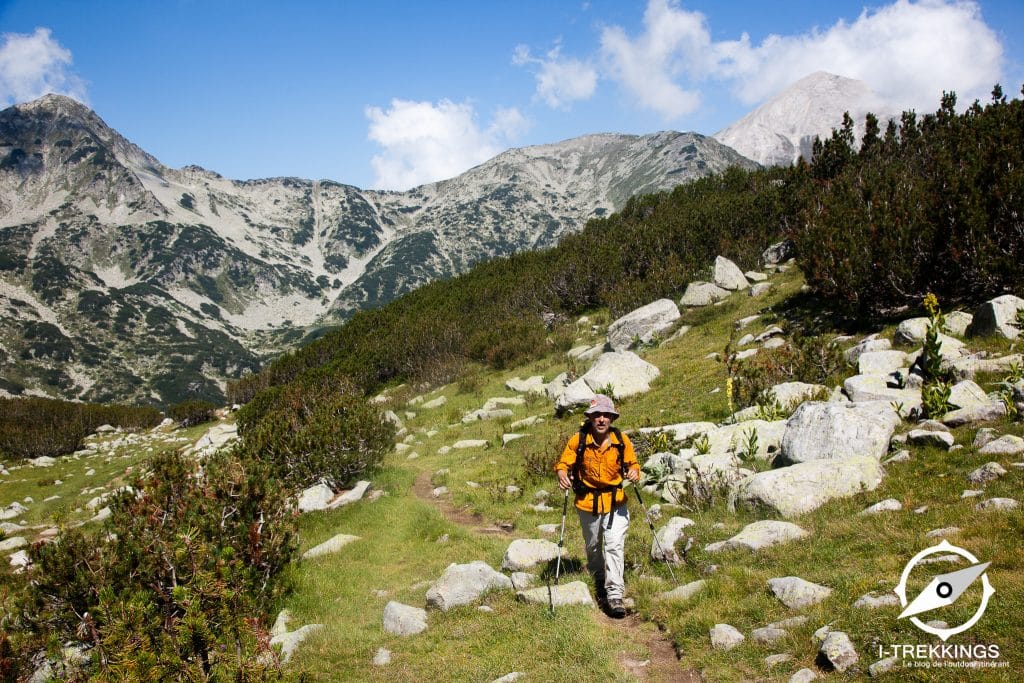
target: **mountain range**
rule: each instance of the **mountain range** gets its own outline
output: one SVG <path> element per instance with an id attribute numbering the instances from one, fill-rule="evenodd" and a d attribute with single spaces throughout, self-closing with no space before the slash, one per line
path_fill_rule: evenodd
<path id="1" fill-rule="evenodd" d="M 222 400 L 226 381 L 257 369 L 267 357 L 293 346 L 317 328 L 339 323 L 361 308 L 381 305 L 427 282 L 463 273 L 478 261 L 553 245 L 565 234 L 580 230 L 587 220 L 621 209 L 632 195 L 668 189 L 737 164 L 752 169 L 758 165 L 721 141 L 750 151 L 783 113 L 742 121 L 712 139 L 695 133 L 661 132 L 649 135 L 593 134 L 558 143 L 509 150 L 456 177 L 401 192 L 370 191 L 331 181 L 288 178 L 235 181 L 196 166 L 171 169 L 106 125 L 94 112 L 71 98 L 51 94 L 0 113 L 0 393 L 33 394 L 100 402 L 118 401 L 169 404 L 189 398 Z M 764 158 L 787 163 L 785 153 Z"/>

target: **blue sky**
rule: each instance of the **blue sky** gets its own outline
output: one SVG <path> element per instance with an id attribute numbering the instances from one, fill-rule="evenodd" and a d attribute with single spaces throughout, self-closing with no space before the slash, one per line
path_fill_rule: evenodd
<path id="1" fill-rule="evenodd" d="M 72 95 L 89 105 L 111 126 L 171 167 L 196 164 L 236 179 L 278 176 L 330 179 L 367 188 L 400 189 L 458 174 L 508 148 L 554 142 L 593 132 L 647 133 L 667 129 L 713 134 L 804 75 L 820 69 L 863 80 L 896 107 L 934 110 L 942 90 L 955 90 L 963 101 L 986 97 L 995 81 L 1018 98 L 1024 77 L 1024 3 L 1013 1 L 896 0 L 889 2 L 687 2 L 683 0 L 451 0 L 431 2 L 176 0 L 0 0 L 0 104 L 7 106 L 52 91 Z"/>

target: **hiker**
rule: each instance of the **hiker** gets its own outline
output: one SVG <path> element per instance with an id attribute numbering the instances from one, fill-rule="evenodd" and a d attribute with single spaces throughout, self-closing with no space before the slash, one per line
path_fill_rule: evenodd
<path id="1" fill-rule="evenodd" d="M 624 597 L 624 548 L 629 519 L 622 483 L 626 478 L 636 484 L 640 477 L 640 468 L 630 439 L 611 425 L 618 416 L 610 397 L 597 394 L 585 412 L 587 420 L 576 435 L 570 438 L 555 468 L 560 488 L 564 491 L 574 490 L 574 501 L 581 524 L 586 548 L 588 569 L 594 578 L 598 602 L 606 604 L 609 615 L 619 619 L 625 616 Z"/>

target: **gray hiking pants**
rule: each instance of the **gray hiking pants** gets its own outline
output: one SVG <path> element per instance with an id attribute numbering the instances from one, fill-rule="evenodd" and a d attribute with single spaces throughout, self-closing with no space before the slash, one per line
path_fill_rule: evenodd
<path id="1" fill-rule="evenodd" d="M 624 546 L 629 523 L 628 505 L 621 504 L 611 512 L 596 515 L 582 510 L 577 510 L 583 532 L 587 556 L 587 566 L 600 592 L 602 580 L 608 600 L 624 598 Z"/>

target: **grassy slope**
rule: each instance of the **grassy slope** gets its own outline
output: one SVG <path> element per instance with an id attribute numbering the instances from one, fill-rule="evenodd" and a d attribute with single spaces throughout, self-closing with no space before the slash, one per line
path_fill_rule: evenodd
<path id="1" fill-rule="evenodd" d="M 497 569 L 511 537 L 542 537 L 536 525 L 559 522 L 561 500 L 548 467 L 578 424 L 578 418 L 554 419 L 548 401 L 535 398 L 516 410 L 514 420 L 541 414 L 545 422 L 520 430 L 528 436 L 500 447 L 510 420 L 461 424 L 460 417 L 493 396 L 510 396 L 504 381 L 540 373 L 548 380 L 571 365 L 560 350 L 550 356 L 528 366 L 500 373 L 480 371 L 459 383 L 432 391 L 426 398 L 445 395 L 448 404 L 433 410 L 406 407 L 412 388 L 392 389 L 395 412 L 416 411 L 407 421 L 417 459 L 396 452 L 373 481 L 387 496 L 331 512 L 305 514 L 300 522 L 303 551 L 341 532 L 362 537 L 334 555 L 297 563 L 294 572 L 295 589 L 285 605 L 293 612 L 292 629 L 311 622 L 326 625 L 299 648 L 292 665 L 314 680 L 428 680 L 487 681 L 517 670 L 537 681 L 630 680 L 620 661 L 650 657 L 637 629 L 615 628 L 585 608 L 562 608 L 551 617 L 545 608 L 516 603 L 510 594 L 490 594 L 482 601 L 494 611 L 484 613 L 473 607 L 430 613 L 428 631 L 407 639 L 382 631 L 383 607 L 390 600 L 423 607 L 426 590 L 450 563 L 484 560 Z M 988 460 L 970 448 L 976 428 L 957 429 L 958 453 L 916 447 L 911 462 L 892 465 L 878 490 L 827 505 L 796 520 L 812 537 L 755 554 L 737 551 L 711 556 L 702 551 L 705 544 L 727 538 L 757 517 L 749 513 L 730 513 L 721 500 L 704 510 L 674 511 L 696 521 L 689 565 L 675 569 L 678 584 L 707 577 L 708 589 L 686 604 L 660 602 L 656 595 L 673 587 L 664 566 L 650 561 L 651 533 L 635 511 L 627 546 L 627 589 L 643 618 L 664 628 L 680 654 L 679 671 L 698 670 L 709 680 L 787 679 L 793 671 L 813 664 L 817 648 L 811 641 L 812 631 L 827 623 L 850 634 L 860 654 L 862 673 L 877 658 L 878 645 L 939 642 L 896 617 L 898 609 L 854 610 L 851 603 L 866 592 L 891 590 L 909 557 L 936 542 L 923 537 L 928 530 L 955 525 L 964 530 L 951 541 L 994 563 L 987 573 L 997 592 L 981 622 L 951 643 L 998 643 L 1010 669 L 978 673 L 973 679 L 1017 680 L 1024 661 L 1018 638 L 1024 606 L 1023 513 L 978 514 L 971 500 L 960 500 L 966 473 Z M 695 420 L 719 421 L 728 414 L 724 390 L 725 368 L 706 356 L 725 347 L 735 321 L 783 300 L 801 286 L 798 272 L 773 277 L 774 291 L 760 300 L 734 294 L 725 304 L 683 316 L 694 327 L 682 338 L 643 353 L 663 372 L 649 393 L 619 402 L 622 429 Z M 56 516 L 83 517 L 77 510 L 94 494 L 71 494 L 82 487 L 121 483 L 125 469 L 147 455 L 127 448 L 115 458 L 65 459 L 56 468 L 15 470 L 0 485 L 0 503 L 61 493 L 63 499 L 32 505 L 25 521 L 39 524 Z M 448 487 L 451 504 L 482 516 L 485 524 L 501 522 L 515 526 L 511 536 L 477 533 L 446 518 L 434 503 L 415 496 L 413 485 L 419 476 Z M 820 605 L 801 612 L 788 610 L 766 591 L 767 578 L 795 575 L 833 587 L 833 596 Z M 810 621 L 775 646 L 763 646 L 749 641 L 750 630 L 798 613 L 808 614 Z M 730 623 L 749 636 L 747 641 L 728 653 L 711 650 L 708 632 L 715 623 Z M 1017 458 L 998 457 L 1011 473 L 986 487 L 986 496 L 1021 497 L 1021 470 L 1009 467 Z M 893 680 L 963 680 L 963 670 L 906 670 L 889 676 Z M 870 504 L 891 496 L 903 502 L 904 511 L 868 517 L 855 515 Z M 977 594 L 970 592 L 940 617 L 959 625 L 977 603 Z M 566 557 L 583 558 L 578 522 L 570 512 L 566 532 Z M 490 440 L 488 448 L 437 452 L 442 447 L 470 437 Z M 529 510 L 541 489 L 552 492 L 553 513 Z M 769 669 L 762 658 L 775 652 L 790 652 L 796 660 Z M 381 646 L 393 652 L 391 665 L 376 668 L 370 661 Z M 604 325 L 596 334 L 581 326 L 581 341 L 601 341 Z M 1002 432 L 1023 434 L 1022 424 L 994 424 Z M 750 328 L 755 334 L 772 321 L 770 313 Z M 1009 344 L 988 342 L 990 350 L 1006 350 Z M 578 570 L 563 580 L 589 579 Z M 712 562 L 721 566 L 715 574 L 703 573 Z M 930 508 L 923 515 L 910 512 L 923 504 Z M 202 428 L 184 434 L 193 441 Z M 593 322 L 608 323 L 599 311 Z"/>

